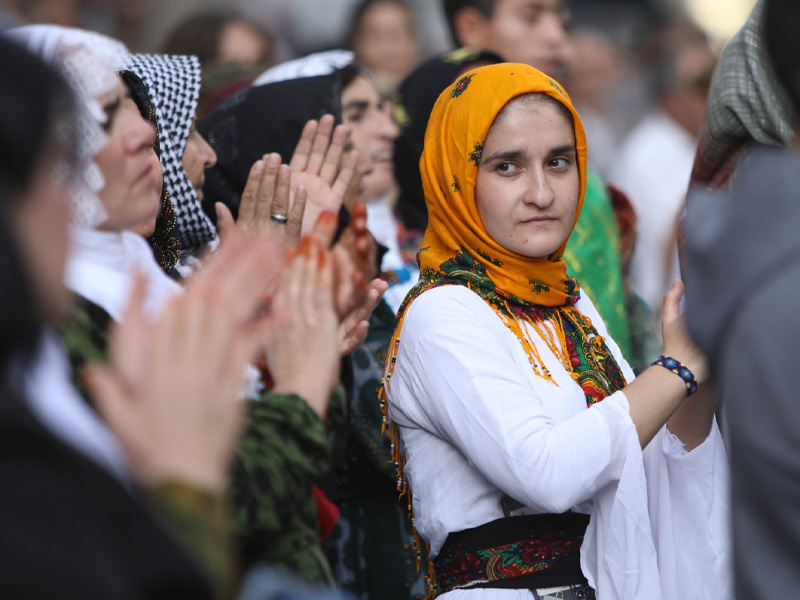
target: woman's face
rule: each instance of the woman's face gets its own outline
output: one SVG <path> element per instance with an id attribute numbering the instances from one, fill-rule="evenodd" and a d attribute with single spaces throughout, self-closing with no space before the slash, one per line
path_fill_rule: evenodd
<path id="1" fill-rule="evenodd" d="M 161 181 L 160 170 L 153 158 L 152 148 L 155 130 L 142 118 L 123 81 L 120 77 L 114 89 L 99 99 L 107 115 L 106 132 L 108 138 L 105 145 L 95 157 L 95 162 L 102 172 L 105 182 L 104 187 L 98 195 L 108 214 L 108 218 L 99 228 L 104 230 L 117 231 L 141 227 L 155 219 L 160 211 Z"/>
<path id="2" fill-rule="evenodd" d="M 380 98 L 376 89 L 368 79 L 358 75 L 342 92 L 342 105 L 343 123 L 349 127 L 354 148 L 360 152 L 361 156 L 359 170 L 363 175 L 363 184 L 367 202 L 376 200 L 390 191 L 393 184 L 393 142 L 399 132 L 390 115 L 389 107 Z"/>
<path id="3" fill-rule="evenodd" d="M 156 177 L 155 186 L 159 188 L 163 193 L 163 170 L 158 156 L 153 148 L 150 154 L 154 167 L 156 170 Z M 150 236 L 155 232 L 157 219 L 153 218 L 146 224 L 132 229 L 132 231 L 146 238 Z"/>
<path id="4" fill-rule="evenodd" d="M 507 108 L 491 127 L 484 145 L 478 170 L 475 191 L 477 209 L 484 226 L 491 237 L 507 249 L 528 257 L 546 259 L 562 245 L 572 231 L 580 190 L 580 183 L 573 125 L 559 109 L 550 102 L 522 100 Z"/>
<path id="5" fill-rule="evenodd" d="M 182 159 L 182 164 L 191 184 L 201 201 L 203 200 L 203 187 L 205 179 L 205 170 L 215 165 L 217 161 L 216 153 L 208 143 L 196 129 L 196 124 L 194 121 L 192 126 L 186 145 Z"/>
<path id="6" fill-rule="evenodd" d="M 418 49 L 418 42 L 414 28 L 413 16 L 408 8 L 389 2 L 380 2 L 371 6 L 364 14 L 352 43 L 353 49 L 358 57 L 359 62 L 376 74 L 384 72 L 402 78 L 413 69 Z"/>
<path id="7" fill-rule="evenodd" d="M 270 55 L 270 40 L 246 21 L 234 20 L 226 25 L 220 34 L 216 58 L 220 63 L 229 64 L 236 64 L 244 66 L 251 66 L 265 63 Z"/>
<path id="8" fill-rule="evenodd" d="M 35 293 L 41 304 L 42 315 L 48 322 L 67 316 L 70 307 L 71 296 L 64 284 L 64 272 L 69 243 L 67 226 L 70 220 L 70 212 L 64 191 L 65 187 L 54 174 L 63 150 L 53 143 L 33 175 L 30 189 L 24 191 L 16 203 L 12 213 L 13 227 L 22 256 Z"/>

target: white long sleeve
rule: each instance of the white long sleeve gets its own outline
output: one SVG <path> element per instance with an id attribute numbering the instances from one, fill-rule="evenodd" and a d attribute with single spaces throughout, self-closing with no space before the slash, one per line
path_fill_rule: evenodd
<path id="1" fill-rule="evenodd" d="M 437 555 L 448 533 L 475 527 L 504 516 L 499 502 L 506 494 L 539 512 L 563 512 L 570 509 L 590 513 L 592 518 L 582 552 L 582 566 L 587 577 L 598 588 L 600 600 L 695 598 L 662 593 L 658 552 L 668 554 L 669 540 L 664 536 L 654 540 L 650 511 L 655 522 L 663 521 L 671 504 L 648 505 L 649 482 L 644 469 L 653 467 L 663 489 L 683 485 L 698 462 L 712 469 L 717 457 L 685 452 L 676 460 L 686 462 L 686 467 L 671 467 L 676 457 L 662 451 L 643 457 L 624 393 L 620 391 L 588 409 L 584 393 L 535 333 L 531 336 L 555 383 L 534 374 L 520 342 L 481 298 L 462 286 L 449 286 L 427 291 L 414 301 L 406 316 L 388 396 L 391 416 L 400 427 L 407 460 L 405 472 L 411 485 L 418 532 L 431 544 L 431 555 Z M 602 336 L 608 334 L 589 298 L 582 298 L 576 307 L 591 319 Z M 607 341 L 629 382 L 634 376 L 614 343 Z M 514 598 L 518 591 L 492 590 L 489 597 Z M 705 498 L 718 491 L 724 477 L 699 494 Z M 657 439 L 671 435 L 663 429 Z M 685 542 L 698 544 L 689 534 Z M 696 596 L 700 598 L 720 598 L 724 596 Z M 683 560 L 676 571 L 687 566 Z"/>

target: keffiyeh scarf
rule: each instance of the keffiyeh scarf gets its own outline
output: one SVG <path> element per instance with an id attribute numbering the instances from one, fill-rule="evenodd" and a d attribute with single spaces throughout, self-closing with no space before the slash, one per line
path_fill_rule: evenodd
<path id="1" fill-rule="evenodd" d="M 182 159 L 195 117 L 201 85 L 201 68 L 196 56 L 187 56 L 147 54 L 132 54 L 125 68 L 134 73 L 144 82 L 156 112 L 159 128 L 161 159 L 165 187 L 172 200 L 177 221 L 181 250 L 191 254 L 196 253 L 218 237 L 216 229 L 203 210 L 201 202 L 182 165 Z"/>

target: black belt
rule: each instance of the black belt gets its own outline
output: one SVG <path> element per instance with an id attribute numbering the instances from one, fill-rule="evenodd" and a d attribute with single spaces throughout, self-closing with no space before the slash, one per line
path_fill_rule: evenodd
<path id="1" fill-rule="evenodd" d="M 440 594 L 455 589 L 486 588 L 523 589 L 538 589 L 587 583 L 580 569 L 580 545 L 589 522 L 588 515 L 568 512 L 561 514 L 542 514 L 502 518 L 475 528 L 449 534 L 442 548 L 434 561 L 437 575 L 437 583 Z"/>

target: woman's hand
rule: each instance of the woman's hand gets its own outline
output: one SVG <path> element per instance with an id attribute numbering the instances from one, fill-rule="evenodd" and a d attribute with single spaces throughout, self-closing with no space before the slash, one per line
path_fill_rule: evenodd
<path id="1" fill-rule="evenodd" d="M 332 250 L 335 272 L 336 286 L 334 300 L 338 316 L 343 319 L 366 301 L 367 283 L 378 275 L 376 255 L 377 249 L 376 244 L 367 227 L 367 218 L 366 207 L 359 202 L 353 207 L 349 224 Z"/>
<path id="2" fill-rule="evenodd" d="M 269 242 L 235 232 L 187 283 L 185 293 L 172 299 L 153 323 L 144 316 L 145 282 L 139 277 L 121 323 L 112 327 L 110 343 L 110 364 L 89 366 L 85 372 L 85 379 L 99 410 L 126 452 L 133 475 L 144 484 L 155 484 L 171 480 L 184 481 L 213 492 L 219 492 L 225 485 L 228 465 L 239 429 L 244 405 L 239 399 L 246 363 L 254 357 L 261 341 L 261 333 L 251 322 L 267 283 L 262 266 L 262 255 L 269 250 Z"/>
<path id="3" fill-rule="evenodd" d="M 301 396 L 321 418 L 325 415 L 329 397 L 339 377 L 339 358 L 338 321 L 333 305 L 333 266 L 328 251 L 311 238 L 307 236 L 301 243 L 299 250 L 290 252 L 288 262 L 283 271 L 272 301 L 272 310 L 267 322 L 265 342 L 266 360 L 275 383 L 273 390 L 277 393 L 293 393 Z"/>
<path id="4" fill-rule="evenodd" d="M 367 296 L 367 282 L 377 277 L 376 254 L 378 248 L 367 227 L 367 214 L 365 206 L 360 203 L 353 206 L 351 213 L 349 226 L 345 229 L 338 241 L 331 250 L 334 270 L 334 302 L 339 319 L 343 320 L 355 310 L 364 304 Z M 337 225 L 337 218 L 331 212 L 325 212 L 320 215 L 311 232 L 312 237 L 323 247 L 328 248 L 333 242 Z"/>
<path id="5" fill-rule="evenodd" d="M 301 187 L 307 191 L 308 199 L 305 210 L 303 235 L 310 232 L 321 213 L 327 211 L 337 214 L 351 185 L 359 158 L 357 151 L 346 152 L 346 148 L 349 144 L 349 133 L 347 127 L 340 125 L 334 129 L 335 118 L 331 115 L 325 115 L 318 121 L 309 121 L 304 128 L 289 165 L 291 173 L 291 188 L 294 194 Z"/>
<path id="6" fill-rule="evenodd" d="M 322 212 L 327 211 L 337 214 L 345 196 L 351 190 L 359 152 L 344 150 L 349 143 L 349 131 L 344 125 L 333 127 L 335 121 L 333 115 L 324 115 L 319 122 L 311 120 L 305 126 L 288 166 L 282 164 L 278 153 L 267 154 L 252 167 L 243 193 L 236 225 L 249 232 L 264 235 L 289 247 L 298 245 L 305 222 L 306 232 L 311 230 Z M 215 206 L 220 234 L 223 239 L 232 228 L 234 221 L 229 209 L 218 202 Z M 287 217 L 285 223 L 274 220 L 272 216 Z"/>
<path id="7" fill-rule="evenodd" d="M 684 284 L 679 280 L 675 280 L 671 288 L 664 298 L 662 318 L 663 354 L 674 358 L 685 365 L 694 375 L 699 386 L 708 379 L 709 371 L 706 358 L 690 338 L 685 323 L 685 319 L 680 314 L 680 302 L 684 289 Z"/>
<path id="8" fill-rule="evenodd" d="M 282 165 L 280 154 L 272 153 L 265 156 L 254 164 L 250 171 L 240 204 L 236 226 L 251 234 L 264 236 L 286 247 L 293 247 L 299 243 L 307 194 L 303 188 L 299 188 L 292 198 L 290 192 L 290 171 L 288 165 Z M 223 241 L 235 224 L 229 209 L 223 203 L 216 203 L 217 223 Z"/>

